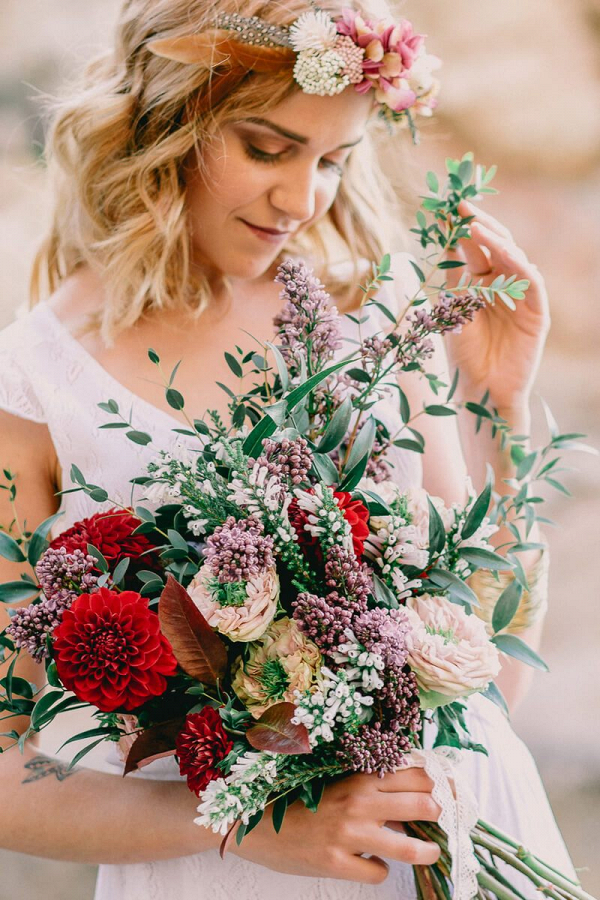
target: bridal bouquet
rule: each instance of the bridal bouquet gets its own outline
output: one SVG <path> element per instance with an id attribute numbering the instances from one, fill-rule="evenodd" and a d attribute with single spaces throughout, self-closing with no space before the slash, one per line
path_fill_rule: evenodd
<path id="1" fill-rule="evenodd" d="M 33 597 L 29 606 L 16 609 L 0 643 L 12 660 L 3 686 L 2 709 L 10 715 L 31 715 L 30 730 L 13 738 L 19 745 L 65 710 L 91 707 L 98 726 L 65 742 L 92 741 L 74 756 L 73 765 L 101 741 L 117 741 L 127 773 L 171 755 L 199 801 L 197 823 L 224 835 L 222 850 L 254 828 L 271 805 L 274 830 L 280 831 L 289 804 L 299 800 L 315 810 L 328 782 L 352 772 L 387 774 L 407 764 L 433 765 L 452 778 L 451 755 L 461 748 L 486 753 L 470 739 L 464 717 L 466 698 L 480 692 L 502 707 L 503 699 L 493 682 L 505 653 L 543 669 L 543 661 L 519 638 L 506 633 L 527 583 L 517 553 L 540 545 L 522 543 L 518 531 L 506 555 L 497 554 L 488 540 L 513 511 L 531 523 L 538 516 L 525 488 L 514 497 L 493 498 L 490 479 L 481 493 L 449 508 L 420 488 L 402 491 L 393 480 L 390 448 L 424 450 L 397 373 L 421 369 L 433 350 L 429 335 L 454 330 L 473 317 L 491 293 L 510 303 L 527 287 L 508 278 L 487 289 L 467 284 L 454 291 L 436 288 L 437 302 L 424 309 L 429 281 L 417 267 L 421 288 L 398 318 L 380 304 L 375 288 L 391 278 L 389 256 L 373 269 L 362 309 L 375 305 L 391 321 L 389 333 L 364 338 L 342 359 L 340 319 L 324 288 L 301 262 L 287 261 L 279 269 L 283 306 L 276 341 L 246 354 L 240 347 L 225 355 L 234 374 L 253 377 L 252 388 L 230 396 L 231 423 L 212 413 L 200 420 L 188 416 L 185 399 L 173 386 L 176 370 L 165 381 L 166 399 L 185 419 L 175 449 L 160 448 L 135 482 L 143 497 L 134 508 L 111 507 L 107 493 L 73 466 L 73 485 L 106 508 L 47 542 L 55 516 L 31 534 L 0 534 L 0 554 L 30 565 L 34 574 L 0 587 L 0 599 L 9 603 Z M 520 897 L 496 866 L 502 859 L 554 897 L 585 897 L 580 888 L 473 815 L 471 879 L 461 896 Z M 438 824 L 413 823 L 411 833 L 438 841 L 444 850 L 438 865 L 414 871 L 420 897 L 450 897 L 449 879 L 461 878 L 453 847 Z M 459 199 L 483 190 L 491 175 L 467 160 L 450 164 L 454 188 L 436 210 L 440 222 L 453 221 L 444 239 L 446 249 L 469 225 L 455 212 Z M 478 600 L 467 582 L 478 568 L 514 571 L 515 579 L 499 598 L 490 629 L 477 614 Z M 574 440 L 553 430 L 552 441 L 517 473 L 524 486 L 553 469 L 548 456 Z M 13 672 L 21 651 L 45 664 L 50 690 L 42 695 Z M 403 427 L 394 434 L 377 418 L 377 399 L 397 391 Z M 100 406 L 116 420 L 106 424 L 141 445 L 150 443 L 110 400 Z M 501 431 L 503 423 L 484 398 L 470 412 Z M 457 379 L 444 399 L 425 408 L 428 415 L 449 414 Z M 423 752 L 424 723 L 435 724 L 434 751 Z M 13 502 L 17 493 L 11 472 L 4 472 Z M 150 349 L 150 360 L 162 372 L 160 357 Z M 435 394 L 446 386 L 429 375 Z M 431 234 L 420 213 L 420 236 Z"/>

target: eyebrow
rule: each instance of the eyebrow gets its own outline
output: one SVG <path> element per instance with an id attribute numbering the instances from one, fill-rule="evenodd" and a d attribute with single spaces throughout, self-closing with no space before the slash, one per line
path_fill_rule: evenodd
<path id="1" fill-rule="evenodd" d="M 311 142 L 307 137 L 288 130 L 266 119 L 259 117 L 248 117 L 242 121 L 248 123 L 265 127 L 288 139 L 307 146 Z M 344 149 L 354 147 L 362 140 L 362 136 L 355 141 L 340 145 L 337 149 Z"/>

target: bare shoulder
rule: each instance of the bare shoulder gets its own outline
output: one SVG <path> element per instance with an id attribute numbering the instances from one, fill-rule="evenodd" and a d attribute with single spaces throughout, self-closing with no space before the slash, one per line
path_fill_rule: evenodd
<path id="1" fill-rule="evenodd" d="M 104 290 L 100 279 L 88 267 L 82 267 L 65 279 L 50 297 L 47 302 L 56 316 L 69 331 L 75 335 L 86 328 L 92 315 L 104 301 Z"/>

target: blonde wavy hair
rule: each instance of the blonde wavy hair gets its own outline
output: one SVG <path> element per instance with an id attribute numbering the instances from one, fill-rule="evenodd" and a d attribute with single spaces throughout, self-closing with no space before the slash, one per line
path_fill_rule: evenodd
<path id="1" fill-rule="evenodd" d="M 246 72 L 219 98 L 209 67 L 184 65 L 155 56 L 146 46 L 152 40 L 209 30 L 218 12 L 259 16 L 269 23 L 287 26 L 308 8 L 307 0 L 244 0 L 243 4 L 234 0 L 125 0 L 118 22 L 115 47 L 88 65 L 80 92 L 58 105 L 49 137 L 47 154 L 55 207 L 49 233 L 35 258 L 31 286 L 32 306 L 84 264 L 101 274 L 107 299 L 91 324 L 109 344 L 120 331 L 131 326 L 149 309 L 165 310 L 183 305 L 200 315 L 210 302 L 212 291 L 207 277 L 192 266 L 183 167 L 190 150 L 197 149 L 227 121 L 251 115 L 263 115 L 297 89 L 287 66 L 272 72 Z M 380 168 L 374 135 L 370 133 L 352 153 L 333 204 L 328 213 L 282 252 L 307 256 L 343 308 L 354 303 L 363 260 L 379 260 L 384 253 L 405 245 L 396 194 Z M 341 254 L 354 265 L 336 277 L 331 265 Z M 349 0 L 330 0 L 321 6 L 335 16 Z M 381 0 L 360 4 L 362 13 L 381 12 Z"/>

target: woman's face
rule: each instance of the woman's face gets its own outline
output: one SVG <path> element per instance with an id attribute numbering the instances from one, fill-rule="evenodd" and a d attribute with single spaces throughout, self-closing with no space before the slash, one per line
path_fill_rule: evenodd
<path id="1" fill-rule="evenodd" d="M 353 148 L 362 139 L 373 98 L 348 89 L 333 97 L 322 97 L 296 92 L 261 118 L 245 118 L 228 124 L 202 150 L 203 172 L 196 163 L 186 168 L 187 198 L 195 260 L 233 278 L 254 279 L 267 272 L 290 238 L 322 217 L 333 203 L 345 164 Z"/>

